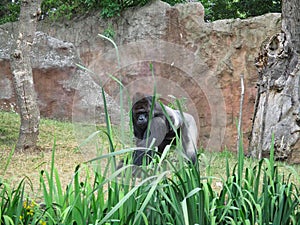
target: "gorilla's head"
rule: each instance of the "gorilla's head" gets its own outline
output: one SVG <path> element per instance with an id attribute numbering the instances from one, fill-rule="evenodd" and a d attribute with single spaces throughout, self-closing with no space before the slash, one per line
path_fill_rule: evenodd
<path id="1" fill-rule="evenodd" d="M 151 105 L 151 99 L 148 97 L 143 97 L 134 103 L 132 107 L 132 115 L 133 125 L 138 127 L 139 129 L 144 131 L 147 127 Z"/>
<path id="2" fill-rule="evenodd" d="M 150 112 L 152 112 L 151 117 L 152 118 L 159 117 L 157 116 L 164 117 L 164 115 L 162 109 L 160 105 L 157 101 L 155 101 L 156 97 L 151 96 L 147 95 L 137 92 L 133 98 L 132 113 L 132 119 L 135 137 L 141 139 L 145 138 L 146 132 L 150 117 Z"/>

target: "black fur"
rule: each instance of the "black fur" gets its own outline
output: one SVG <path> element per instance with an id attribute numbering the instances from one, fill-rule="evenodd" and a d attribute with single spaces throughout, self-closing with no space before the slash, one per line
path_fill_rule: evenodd
<path id="1" fill-rule="evenodd" d="M 161 106 L 156 100 L 153 107 L 151 123 L 149 127 L 149 133 L 147 129 L 150 117 L 151 108 L 153 100 L 153 96 L 144 96 L 138 92 L 133 100 L 132 113 L 132 117 L 134 132 L 136 139 L 136 146 L 145 149 L 136 149 L 133 155 L 133 163 L 136 165 L 142 165 L 144 156 L 147 156 L 146 161 L 148 164 L 153 155 L 151 151 L 146 150 L 155 138 L 154 146 L 158 147 L 158 152 L 162 153 L 167 145 L 171 144 L 176 135 L 172 127 L 167 118 L 164 114 Z M 198 135 L 197 128 L 194 118 L 190 114 L 186 113 L 181 114 L 178 110 L 174 110 L 166 106 L 164 106 L 173 124 L 176 128 L 177 134 L 181 136 L 184 150 L 188 159 L 195 163 L 196 159 L 196 141 Z M 147 133 L 149 135 L 147 141 Z"/>

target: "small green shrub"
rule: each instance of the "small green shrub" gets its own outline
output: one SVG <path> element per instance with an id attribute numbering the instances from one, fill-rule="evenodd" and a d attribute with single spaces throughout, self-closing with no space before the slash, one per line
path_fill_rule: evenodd
<path id="1" fill-rule="evenodd" d="M 106 0 L 102 1 L 101 2 L 101 7 L 102 7 L 100 15 L 103 18 L 109 18 L 117 16 L 120 16 L 120 14 L 122 10 L 123 9 L 122 4 L 119 3 L 119 1 L 115 1 Z"/>
<path id="2" fill-rule="evenodd" d="M 8 2 L 4 1 L 1 3 L 0 4 L 0 24 L 4 24 L 4 23 L 17 21 L 19 16 L 20 10 L 20 5 L 17 1 L 17 3 Z"/>
<path id="3" fill-rule="evenodd" d="M 96 3 L 93 1 L 87 1 L 77 0 L 73 1 L 53 0 L 44 0 L 41 5 L 42 13 L 47 14 L 49 15 L 50 19 L 55 20 L 61 19 L 65 19 L 69 20 L 73 18 L 75 16 L 84 14 L 84 13 L 92 8 Z"/>
<path id="4" fill-rule="evenodd" d="M 103 35 L 108 38 L 110 39 L 114 39 L 115 35 L 115 31 L 110 23 L 107 28 L 104 30 Z"/>

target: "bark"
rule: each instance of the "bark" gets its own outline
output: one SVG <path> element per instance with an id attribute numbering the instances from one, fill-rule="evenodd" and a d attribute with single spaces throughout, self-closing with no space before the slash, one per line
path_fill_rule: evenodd
<path id="1" fill-rule="evenodd" d="M 291 41 L 293 49 L 299 56 L 300 44 L 300 7 L 300 1 L 298 0 L 283 0 L 282 3 L 282 29 L 287 35 L 287 39 Z"/>
<path id="2" fill-rule="evenodd" d="M 17 32 L 17 37 L 14 37 L 16 41 L 11 52 L 11 68 L 13 76 L 13 83 L 17 99 L 17 104 L 20 111 L 21 123 L 18 141 L 15 149 L 19 151 L 34 149 L 35 150 L 39 132 L 39 124 L 40 114 L 36 99 L 36 94 L 34 88 L 32 69 L 30 59 L 31 47 L 33 44 L 36 29 L 37 19 L 39 15 L 40 0 L 21 0 L 21 9 Z"/>
<path id="3" fill-rule="evenodd" d="M 300 101 L 299 86 L 300 82 L 299 77 L 299 52 L 300 36 L 299 32 L 300 26 L 300 15 L 299 10 L 300 4 L 300 0 L 283 0 L 282 23 L 282 32 L 273 36 L 263 45 L 259 54 L 256 60 L 256 65 L 258 69 L 259 79 L 257 87 L 258 89 L 252 128 L 252 132 L 250 138 L 249 150 L 251 155 L 259 158 L 264 157 L 268 157 L 271 145 L 272 135 L 274 135 L 275 145 L 274 144 L 276 160 L 283 160 L 288 159 L 292 162 L 300 162 Z"/>

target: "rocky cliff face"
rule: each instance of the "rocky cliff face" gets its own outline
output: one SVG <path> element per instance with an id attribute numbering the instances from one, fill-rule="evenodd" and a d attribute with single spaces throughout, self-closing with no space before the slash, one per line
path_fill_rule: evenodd
<path id="1" fill-rule="evenodd" d="M 262 42 L 274 34 L 280 31 L 280 14 L 270 14 L 245 20 L 224 20 L 206 24 L 203 19 L 204 11 L 201 3 L 189 3 L 172 7 L 165 3 L 156 1 L 149 5 L 134 9 L 128 9 L 121 17 L 110 20 L 101 20 L 97 14 L 84 18 L 78 18 L 70 22 L 52 24 L 48 21 L 42 21 L 39 25 L 39 30 L 49 35 L 41 41 L 34 50 L 32 57 L 35 62 L 34 74 L 42 115 L 57 118 L 73 118 L 85 118 L 94 121 L 103 110 L 103 106 L 99 91 L 101 84 L 110 97 L 110 108 L 115 109 L 120 103 L 116 106 L 114 102 L 119 100 L 119 85 L 115 78 L 119 79 L 124 85 L 124 102 L 138 91 L 152 94 L 154 88 L 166 102 L 173 102 L 172 96 L 184 99 L 184 105 L 196 118 L 199 127 L 201 144 L 211 150 L 222 150 L 224 146 L 235 151 L 236 137 L 236 121 L 239 111 L 240 85 L 240 73 L 244 74 L 245 80 L 245 98 L 243 112 L 244 116 L 243 121 L 244 144 L 248 144 L 247 136 L 250 131 L 256 93 L 257 72 L 254 64 L 254 60 L 260 49 Z M 0 100 L 2 108 L 14 103 L 14 95 L 10 81 L 11 77 L 9 69 L 9 52 L 11 24 L 0 27 Z M 79 76 L 78 68 L 73 64 L 80 59 L 75 57 L 76 52 L 82 61 L 93 73 Z M 118 47 L 118 55 L 109 41 L 97 35 L 112 31 L 116 34 L 113 38 Z M 120 115 L 118 110 L 112 110 L 112 122 L 117 121 Z M 52 43 L 49 36 L 55 37 L 59 45 Z M 129 109 L 128 105 L 124 104 L 124 108 Z M 52 59 L 58 63 L 51 63 Z"/>

